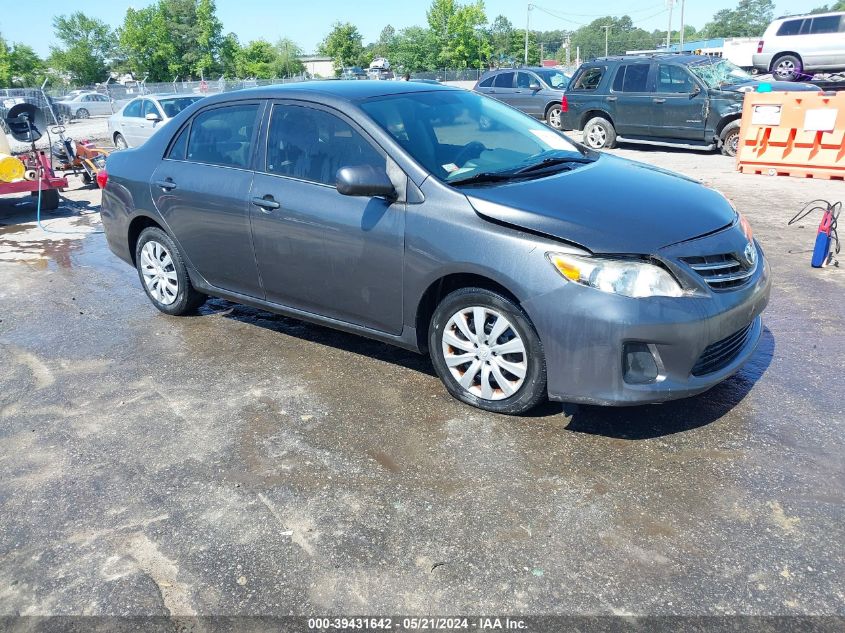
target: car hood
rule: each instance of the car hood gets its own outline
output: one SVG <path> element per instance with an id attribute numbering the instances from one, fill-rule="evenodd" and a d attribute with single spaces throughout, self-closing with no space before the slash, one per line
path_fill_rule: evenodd
<path id="1" fill-rule="evenodd" d="M 733 223 L 737 212 L 721 194 L 691 179 L 651 166 L 603 154 L 591 164 L 544 178 L 462 189 L 478 214 L 492 220 L 571 242 L 596 253 L 654 254 L 661 248 L 719 230 Z"/>

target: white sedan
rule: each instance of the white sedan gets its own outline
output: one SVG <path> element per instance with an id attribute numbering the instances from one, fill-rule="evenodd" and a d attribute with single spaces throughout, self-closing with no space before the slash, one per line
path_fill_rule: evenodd
<path id="1" fill-rule="evenodd" d="M 73 119 L 86 119 L 92 116 L 103 115 L 111 115 L 116 107 L 113 100 L 106 95 L 94 92 L 84 92 L 73 95 L 70 95 L 56 102 L 61 113 Z"/>
<path id="2" fill-rule="evenodd" d="M 131 100 L 108 120 L 109 135 L 115 146 L 119 148 L 135 147 L 142 144 L 168 120 L 190 105 L 203 98 L 201 95 L 184 95 L 171 94 L 167 95 L 144 95 Z"/>

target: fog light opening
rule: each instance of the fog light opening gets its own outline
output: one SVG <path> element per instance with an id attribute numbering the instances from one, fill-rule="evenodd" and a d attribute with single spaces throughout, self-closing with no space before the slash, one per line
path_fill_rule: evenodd
<path id="1" fill-rule="evenodd" d="M 639 342 L 630 342 L 624 344 L 623 353 L 623 378 L 626 383 L 633 384 L 647 384 L 655 382 L 659 376 L 659 371 L 658 364 L 651 346 L 645 343 Z"/>

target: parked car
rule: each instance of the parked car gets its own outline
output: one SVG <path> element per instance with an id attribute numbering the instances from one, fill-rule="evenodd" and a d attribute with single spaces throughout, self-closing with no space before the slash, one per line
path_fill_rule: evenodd
<path id="1" fill-rule="evenodd" d="M 91 116 L 110 115 L 113 113 L 115 105 L 113 100 L 106 95 L 94 92 L 83 92 L 68 98 L 66 97 L 56 102 L 59 111 L 67 117 L 74 119 L 86 119 Z"/>
<path id="2" fill-rule="evenodd" d="M 108 120 L 109 136 L 115 146 L 121 149 L 138 146 L 142 144 L 167 121 L 192 104 L 203 98 L 202 96 L 192 95 L 164 94 L 166 95 L 147 95 L 131 100 Z"/>
<path id="3" fill-rule="evenodd" d="M 489 411 L 520 414 L 545 399 L 617 405 L 668 400 L 701 393 L 736 372 L 754 353 L 770 291 L 770 269 L 747 223 L 721 194 L 688 178 L 585 148 L 523 113 L 471 91 L 411 82 L 337 82 L 289 84 L 215 95 L 184 109 L 141 147 L 111 154 L 103 190 L 102 219 L 110 249 L 137 269 L 141 284 L 156 309 L 177 316 L 194 311 L 211 295 L 351 332 L 428 354 L 448 391 L 459 400 Z M 479 123 L 483 117 L 496 124 L 486 131 Z"/>
<path id="4" fill-rule="evenodd" d="M 395 75 L 393 71 L 388 68 L 370 67 L 366 72 L 366 78 L 374 80 L 391 80 L 395 79 Z"/>
<path id="5" fill-rule="evenodd" d="M 753 65 L 761 71 L 771 73 L 776 79 L 784 81 L 796 81 L 820 72 L 827 73 L 845 71 L 845 12 L 828 13 L 780 18 L 772 22 L 766 30 L 757 47 L 757 52 L 753 57 Z"/>
<path id="6" fill-rule="evenodd" d="M 702 150 L 721 149 L 726 155 L 734 156 L 737 150 L 744 92 L 756 90 L 761 83 L 730 61 L 709 56 L 660 54 L 649 56 L 625 56 L 602 58 L 583 64 L 574 75 L 563 100 L 562 124 L 564 129 L 583 130 L 585 144 L 593 149 L 612 148 L 618 142 L 627 142 L 678 146 Z M 819 87 L 808 84 L 777 82 L 767 82 L 772 90 L 794 90 L 820 91 Z"/>
<path id="7" fill-rule="evenodd" d="M 571 77 L 556 69 L 539 67 L 529 67 L 517 69 L 501 69 L 489 72 L 482 76 L 473 89 L 482 94 L 495 98 L 537 118 L 546 120 L 548 124 L 556 129 L 561 129 L 560 117 L 562 96 Z"/>
<path id="8" fill-rule="evenodd" d="M 360 80 L 367 79 L 367 73 L 361 67 L 356 66 L 350 67 L 343 68 L 340 75 L 340 79 L 351 80 Z"/>

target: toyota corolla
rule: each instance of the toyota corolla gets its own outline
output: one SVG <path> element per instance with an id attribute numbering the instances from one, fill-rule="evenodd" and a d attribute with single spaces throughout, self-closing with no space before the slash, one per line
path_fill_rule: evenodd
<path id="1" fill-rule="evenodd" d="M 614 405 L 655 402 L 702 393 L 737 371 L 754 354 L 770 289 L 770 270 L 747 222 L 721 194 L 690 179 L 579 146 L 560 133 L 498 101 L 460 89 L 408 82 L 308 82 L 211 96 L 179 113 L 142 147 L 111 154 L 104 174 L 102 217 L 110 249 L 137 269 L 142 287 L 155 307 L 169 315 L 189 314 L 211 295 L 355 333 L 430 355 L 435 370 L 452 396 L 479 408 L 500 413 L 524 413 L 544 399 Z"/>

